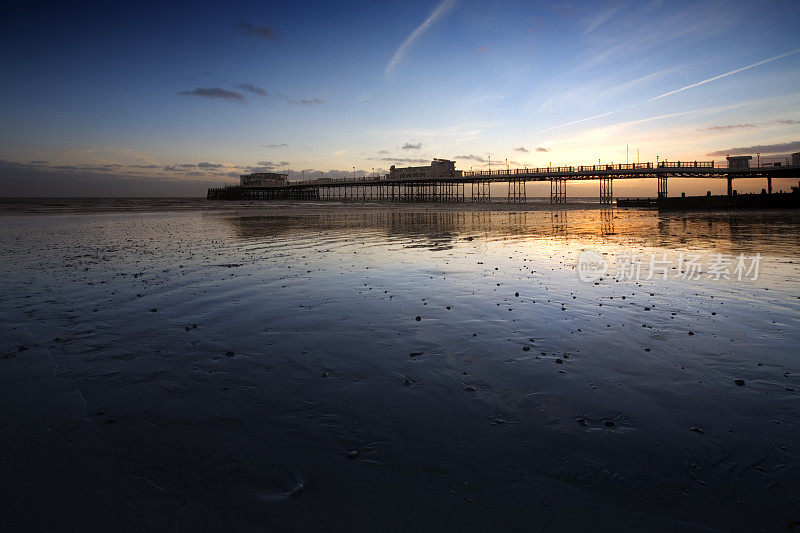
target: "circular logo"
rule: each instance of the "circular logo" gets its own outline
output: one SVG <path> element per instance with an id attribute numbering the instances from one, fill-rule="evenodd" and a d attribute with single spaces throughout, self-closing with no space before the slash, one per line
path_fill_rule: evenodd
<path id="1" fill-rule="evenodd" d="M 590 250 L 585 250 L 580 253 L 578 260 L 578 273 L 581 281 L 588 282 L 593 282 L 605 275 L 608 269 L 608 263 L 601 255 L 594 251 Z"/>

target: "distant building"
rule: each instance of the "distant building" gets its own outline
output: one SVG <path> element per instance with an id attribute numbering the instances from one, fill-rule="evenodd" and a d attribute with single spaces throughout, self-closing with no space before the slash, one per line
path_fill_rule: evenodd
<path id="1" fill-rule="evenodd" d="M 728 168 L 733 169 L 745 169 L 750 168 L 750 161 L 752 158 L 752 156 L 727 156 L 726 158 L 728 162 Z"/>
<path id="2" fill-rule="evenodd" d="M 800 166 L 800 152 L 796 152 L 791 154 L 792 158 L 792 165 L 795 166 Z"/>
<path id="3" fill-rule="evenodd" d="M 288 181 L 288 175 L 280 173 L 252 173 L 254 174 L 242 175 L 240 177 L 240 187 L 260 187 L 279 186 L 286 185 Z"/>
<path id="4" fill-rule="evenodd" d="M 461 172 L 455 170 L 455 162 L 447 159 L 433 159 L 430 165 L 424 166 L 396 168 L 393 164 L 390 168 L 389 179 L 407 179 L 437 177 L 456 177 L 461 175 Z"/>

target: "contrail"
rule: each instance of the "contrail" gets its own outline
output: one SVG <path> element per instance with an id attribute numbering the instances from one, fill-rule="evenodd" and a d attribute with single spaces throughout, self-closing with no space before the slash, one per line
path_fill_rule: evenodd
<path id="1" fill-rule="evenodd" d="M 410 34 L 397 49 L 385 69 L 384 76 L 387 77 L 392 73 L 397 64 L 401 61 L 405 54 L 413 45 L 419 37 L 423 34 L 439 19 L 455 7 L 457 0 L 442 0 L 432 13 L 427 17 L 425 21 Z"/>
<path id="2" fill-rule="evenodd" d="M 689 89 L 704 85 L 706 84 L 747 70 L 800 52 L 800 48 L 780 55 L 765 59 L 755 63 L 709 78 L 704 80 L 657 96 L 646 101 L 651 102 Z"/>
<path id="3" fill-rule="evenodd" d="M 539 131 L 539 133 L 549 131 L 563 127 L 588 121 L 603 117 L 625 110 L 670 96 L 677 93 L 709 83 L 752 68 L 757 67 L 800 52 L 800 48 L 792 51 L 769 58 L 760 61 L 707 79 L 657 96 L 639 103 L 633 104 L 624 108 L 619 109 L 577 120 L 555 126 Z"/>

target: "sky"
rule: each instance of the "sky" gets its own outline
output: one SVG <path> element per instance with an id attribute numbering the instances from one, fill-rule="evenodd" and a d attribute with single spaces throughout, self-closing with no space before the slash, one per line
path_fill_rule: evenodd
<path id="1" fill-rule="evenodd" d="M 241 172 L 284 170 L 293 178 L 386 173 L 389 167 L 428 164 L 433 156 L 454 159 L 459 170 L 662 160 L 725 160 L 726 154 L 761 154 L 762 161 L 782 161 L 800 147 L 800 1 L 537 1 L 408 0 L 401 2 L 179 2 L 11 4 L 0 21 L 2 83 L 0 89 L 0 182 L 6 195 L 204 195 L 206 187 L 235 182 Z"/>

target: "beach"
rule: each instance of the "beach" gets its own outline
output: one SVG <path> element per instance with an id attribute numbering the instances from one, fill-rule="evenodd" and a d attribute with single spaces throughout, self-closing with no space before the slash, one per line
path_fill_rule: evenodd
<path id="1" fill-rule="evenodd" d="M 321 205 L 310 202 L 212 204 L 201 201 L 68 201 L 4 203 L 0 215 L 0 339 L 0 469 L 3 530 L 76 528 L 238 530 L 589 530 L 785 531 L 800 525 L 800 327 L 800 215 L 794 211 L 669 213 L 571 205 Z M 582 281 L 578 262 L 586 250 L 608 261 L 607 271 Z M 684 268 L 690 255 L 704 266 L 695 276 Z M 621 268 L 635 255 L 640 269 Z"/>

